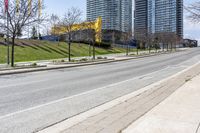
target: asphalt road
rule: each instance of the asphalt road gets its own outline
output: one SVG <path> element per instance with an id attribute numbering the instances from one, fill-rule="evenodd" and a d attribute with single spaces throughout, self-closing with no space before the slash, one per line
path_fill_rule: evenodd
<path id="1" fill-rule="evenodd" d="M 75 68 L 70 68 L 50 71 L 21 74 L 5 76 L 0 76 L 0 133 L 28 133 L 35 132 L 56 123 L 97 106 L 121 96 L 129 93 L 167 77 L 176 73 L 195 63 L 200 60 L 200 48 L 196 48 L 185 51 L 138 59 L 120 62 Z"/>

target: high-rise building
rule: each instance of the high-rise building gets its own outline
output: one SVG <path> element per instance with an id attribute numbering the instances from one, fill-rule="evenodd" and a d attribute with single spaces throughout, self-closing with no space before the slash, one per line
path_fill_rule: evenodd
<path id="1" fill-rule="evenodd" d="M 145 34 L 152 33 L 160 33 L 169 32 L 174 33 L 180 37 L 183 37 L 183 0 L 135 0 L 135 34 L 144 34 L 144 30 L 145 32 Z"/>
<path id="2" fill-rule="evenodd" d="M 92 21 L 99 17 L 102 17 L 102 21 L 103 25 L 102 24 L 102 29 L 109 30 L 115 30 L 119 31 L 126 32 L 132 31 L 132 0 L 87 0 L 87 19 L 88 21 Z"/>
<path id="3" fill-rule="evenodd" d="M 147 28 L 148 20 L 147 16 L 148 12 L 147 7 L 148 7 L 147 0 L 135 0 L 135 8 L 134 17 L 135 15 L 134 22 L 134 29 L 135 35 L 142 34 L 140 35 L 145 35 Z"/>

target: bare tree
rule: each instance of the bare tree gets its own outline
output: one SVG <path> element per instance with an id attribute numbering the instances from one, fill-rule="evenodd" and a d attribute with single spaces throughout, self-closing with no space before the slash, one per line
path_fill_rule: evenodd
<path id="1" fill-rule="evenodd" d="M 148 33 L 147 36 L 147 42 L 148 46 L 149 54 L 151 53 L 151 49 L 154 41 L 154 34 L 152 33 Z"/>
<path id="2" fill-rule="evenodd" d="M 157 36 L 159 44 L 162 44 L 162 51 L 164 51 L 164 50 L 166 46 L 165 46 L 167 43 L 167 51 L 168 49 L 168 43 L 170 39 L 170 34 L 167 32 L 159 32 L 158 34 L 157 32 L 155 36 Z"/>
<path id="3" fill-rule="evenodd" d="M 80 9 L 73 7 L 69 9 L 67 9 L 69 10 L 65 13 L 63 21 L 63 25 L 66 27 L 66 31 L 68 43 L 68 58 L 70 63 L 71 59 L 71 45 L 72 37 L 74 33 L 74 31 L 78 30 L 76 29 L 74 29 L 74 25 L 79 23 L 80 22 L 82 13 Z"/>
<path id="4" fill-rule="evenodd" d="M 141 48 L 139 49 L 144 48 L 145 48 L 145 44 L 148 42 L 148 38 L 147 31 L 146 29 L 138 29 L 136 33 L 135 34 L 135 38 L 137 41 L 137 55 L 138 53 L 138 49 Z"/>
<path id="5" fill-rule="evenodd" d="M 132 38 L 132 30 L 130 30 L 130 31 L 122 33 L 122 37 L 124 38 L 122 38 L 124 42 L 126 45 L 126 56 L 130 55 L 129 54 L 129 44 Z"/>
<path id="6" fill-rule="evenodd" d="M 4 12 L 4 0 L 0 0 L 0 28 L 6 29 L 4 30 L 6 31 L 4 32 L 9 31 L 9 35 L 12 39 L 11 59 L 11 64 L 12 68 L 14 65 L 14 61 L 15 45 L 15 40 L 18 35 L 22 33 L 22 32 L 27 26 L 36 24 L 38 22 L 42 22 L 44 19 L 44 17 L 38 17 L 38 14 L 40 10 L 41 5 L 39 4 L 37 0 L 32 0 L 32 2 L 25 0 L 19 1 L 18 6 L 16 6 L 15 0 L 10 0 L 9 5 L 9 7 L 7 11 L 8 18 L 7 20 L 7 18 Z M 8 25 L 5 22 L 8 20 Z M 7 33 L 3 33 L 5 34 Z"/>
<path id="7" fill-rule="evenodd" d="M 176 33 L 172 33 L 174 32 L 170 33 L 169 34 L 170 38 L 169 39 L 169 43 L 171 44 L 170 48 L 171 46 L 171 51 L 174 49 L 172 48 L 176 49 L 177 37 Z"/>
<path id="8" fill-rule="evenodd" d="M 53 14 L 50 16 L 50 20 L 49 18 L 51 25 L 52 28 L 53 26 L 52 34 L 55 35 L 55 29 L 56 23 L 57 25 L 60 21 L 59 17 L 55 14 Z"/>
<path id="9" fill-rule="evenodd" d="M 48 28 L 52 26 L 48 23 L 50 22 L 46 22 L 42 24 L 42 34 L 45 35 L 50 35 L 52 32 L 51 28 Z"/>
<path id="10" fill-rule="evenodd" d="M 177 37 L 176 33 L 172 32 L 162 32 L 164 33 L 159 33 L 162 34 L 163 39 L 162 37 L 163 43 L 167 44 L 167 52 L 169 49 L 169 47 L 172 52 L 173 48 L 177 47 L 176 46 L 177 41 Z"/>
<path id="11" fill-rule="evenodd" d="M 95 59 L 95 39 L 96 33 L 94 29 L 93 30 L 95 22 L 93 21 L 87 21 L 83 23 L 84 30 L 86 34 L 86 39 L 87 37 L 86 41 L 87 40 L 89 44 L 89 55 L 90 57 L 92 52 L 91 51 L 91 44 L 93 47 L 93 59 Z"/>
<path id="12" fill-rule="evenodd" d="M 200 1 L 196 1 L 198 2 L 195 2 L 187 7 L 184 8 L 191 14 L 188 16 L 192 21 L 199 23 L 200 21 Z"/>

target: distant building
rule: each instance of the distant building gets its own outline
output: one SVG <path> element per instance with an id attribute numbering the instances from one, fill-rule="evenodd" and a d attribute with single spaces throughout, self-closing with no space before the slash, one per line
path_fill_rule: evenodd
<path id="1" fill-rule="evenodd" d="M 132 32 L 132 0 L 87 0 L 87 19 L 88 21 L 92 21 L 96 19 L 98 16 L 102 17 L 102 29 L 105 30 L 114 30 L 124 32 Z"/>
<path id="2" fill-rule="evenodd" d="M 148 27 L 148 5 L 147 0 L 135 0 L 135 6 L 134 17 L 135 15 L 134 20 L 134 35 L 141 36 L 146 36 Z"/>
<path id="3" fill-rule="evenodd" d="M 156 34 L 165 32 L 170 33 L 175 33 L 179 38 L 183 38 L 183 0 L 135 0 L 135 20 L 134 18 L 135 23 L 134 28 L 135 26 L 135 35 L 139 35 Z"/>
<path id="4" fill-rule="evenodd" d="M 197 40 L 187 39 L 183 39 L 183 43 L 182 41 L 183 47 L 198 47 L 198 41 Z"/>
<path id="5" fill-rule="evenodd" d="M 93 21 L 80 23 L 81 24 L 74 24 L 72 27 L 72 33 L 73 31 L 72 38 L 71 36 L 72 41 L 81 41 L 85 42 L 89 39 L 93 39 L 95 42 L 100 43 L 102 42 L 102 36 L 101 38 L 102 30 L 102 19 L 100 16 Z M 62 40 L 66 40 L 67 36 L 67 26 L 65 25 L 54 25 L 51 30 L 52 35 L 60 36 L 61 41 Z M 44 38 L 54 39 L 48 36 Z M 91 32 L 93 32 L 92 34 L 91 36 Z M 90 35 L 87 34 L 90 33 Z"/>
<path id="6" fill-rule="evenodd" d="M 59 41 L 60 39 L 60 37 L 59 36 L 51 35 L 45 35 L 47 36 L 43 36 L 39 39 L 41 40 L 54 41 Z"/>

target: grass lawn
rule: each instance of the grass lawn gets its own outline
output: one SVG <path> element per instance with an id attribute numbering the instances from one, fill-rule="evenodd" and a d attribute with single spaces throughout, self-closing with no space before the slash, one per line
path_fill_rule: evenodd
<path id="1" fill-rule="evenodd" d="M 15 53 L 15 62 L 30 61 L 43 60 L 54 59 L 63 58 L 67 58 L 68 56 L 68 46 L 66 43 L 62 42 L 59 43 L 59 44 L 56 42 L 42 41 L 36 40 L 16 40 Z M 88 56 L 89 54 L 89 46 L 90 45 L 73 43 L 71 46 L 71 53 L 72 57 Z M 120 48 L 113 48 L 107 49 L 96 47 L 96 54 L 99 55 L 107 54 L 118 53 L 126 52 L 126 49 Z M 6 46 L 0 45 L 0 63 L 6 63 L 7 55 L 7 48 Z M 3 40 L 1 37 L 0 42 L 4 41 Z"/>

